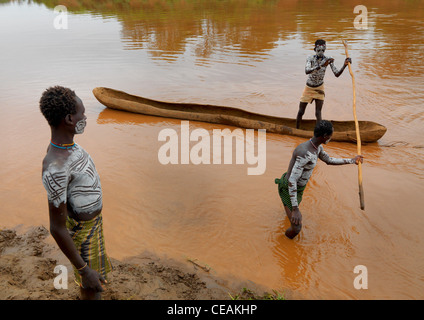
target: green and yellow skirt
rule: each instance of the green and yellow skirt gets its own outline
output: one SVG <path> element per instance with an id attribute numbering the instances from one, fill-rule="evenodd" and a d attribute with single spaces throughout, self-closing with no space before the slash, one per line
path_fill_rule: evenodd
<path id="1" fill-rule="evenodd" d="M 100 214 L 92 220 L 84 221 L 78 221 L 68 216 L 67 219 L 66 226 L 78 251 L 83 259 L 91 269 L 96 270 L 100 275 L 106 279 L 107 273 L 113 270 L 111 263 L 106 253 L 104 237 L 103 232 L 102 215 Z M 82 285 L 81 277 L 76 268 L 74 267 L 75 280 L 78 285 Z"/>

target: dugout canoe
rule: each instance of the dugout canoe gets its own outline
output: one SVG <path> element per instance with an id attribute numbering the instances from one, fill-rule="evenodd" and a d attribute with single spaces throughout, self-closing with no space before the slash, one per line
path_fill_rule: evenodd
<path id="1" fill-rule="evenodd" d="M 302 120 L 301 129 L 296 129 L 296 119 L 284 118 L 259 114 L 231 107 L 186 103 L 175 103 L 158 101 L 129 94 L 125 92 L 103 87 L 98 87 L 93 89 L 93 93 L 97 100 L 108 108 L 142 114 L 154 116 L 220 124 L 252 129 L 265 129 L 269 132 L 274 133 L 309 138 L 313 137 L 313 131 L 316 121 L 314 120 Z M 356 142 L 355 121 L 331 121 L 334 127 L 334 132 L 332 137 L 332 141 Z M 384 126 L 374 122 L 368 121 L 359 121 L 360 132 L 362 142 L 367 143 L 375 142 L 381 138 L 387 130 Z"/>

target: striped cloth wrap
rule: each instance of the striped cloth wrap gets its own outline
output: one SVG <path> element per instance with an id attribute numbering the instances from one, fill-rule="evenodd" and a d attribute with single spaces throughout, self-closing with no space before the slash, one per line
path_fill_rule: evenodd
<path id="1" fill-rule="evenodd" d="M 78 221 L 68 216 L 67 219 L 66 226 L 75 245 L 82 258 L 88 265 L 92 269 L 97 271 L 105 280 L 108 273 L 112 271 L 112 265 L 109 258 L 106 253 L 103 230 L 102 215 L 100 214 L 91 220 L 85 221 Z M 80 286 L 82 286 L 82 280 L 78 271 L 74 266 L 75 282 Z"/>

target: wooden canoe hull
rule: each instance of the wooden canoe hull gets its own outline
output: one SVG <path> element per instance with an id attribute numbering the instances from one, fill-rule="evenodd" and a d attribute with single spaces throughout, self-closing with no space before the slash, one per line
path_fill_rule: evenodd
<path id="1" fill-rule="evenodd" d="M 172 103 L 153 100 L 125 93 L 125 92 L 103 87 L 97 87 L 92 91 L 97 100 L 107 107 L 113 109 L 155 116 L 220 124 L 253 129 L 266 129 L 266 131 L 279 134 L 296 136 L 306 138 L 312 138 L 316 120 L 302 120 L 301 128 L 296 130 L 296 120 L 258 114 L 230 107 L 184 103 Z M 356 134 L 354 121 L 331 121 L 334 127 L 334 132 L 332 137 L 332 141 L 356 142 Z M 377 123 L 369 121 L 359 121 L 361 141 L 365 143 L 375 142 L 381 138 L 387 130 L 385 127 Z"/>

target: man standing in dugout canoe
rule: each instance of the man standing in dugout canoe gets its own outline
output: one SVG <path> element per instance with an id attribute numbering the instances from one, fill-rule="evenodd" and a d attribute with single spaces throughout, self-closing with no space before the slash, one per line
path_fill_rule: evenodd
<path id="1" fill-rule="evenodd" d="M 56 86 L 48 89 L 43 93 L 40 102 L 40 110 L 50 125 L 51 131 L 51 141 L 43 161 L 42 176 L 42 182 L 47 192 L 50 221 L 50 232 L 61 250 L 73 265 L 76 282 L 81 286 L 81 296 L 83 300 L 89 300 L 100 299 L 103 289 L 101 283 L 106 283 L 106 274 L 111 271 L 112 267 L 105 250 L 102 219 L 102 191 L 99 176 L 90 155 L 81 147 L 74 142 L 74 135 L 83 133 L 86 123 L 85 109 L 81 100 L 76 96 L 75 92 L 67 88 Z"/>
<path id="2" fill-rule="evenodd" d="M 352 63 L 351 58 L 346 58 L 343 67 L 339 70 L 335 67 L 333 57 L 325 57 L 324 53 L 326 49 L 326 44 L 325 40 L 319 39 L 316 41 L 314 50 L 317 54 L 308 56 L 306 61 L 305 72 L 308 76 L 305 88 L 301 97 L 296 122 L 296 129 L 300 128 L 301 121 L 306 109 L 307 105 L 315 100 L 316 110 L 315 112 L 317 123 L 322 120 L 321 113 L 324 101 L 325 94 L 324 89 L 324 78 L 326 69 L 329 64 L 335 76 L 338 77 L 342 74 L 348 63 Z"/>
<path id="3" fill-rule="evenodd" d="M 354 158 L 350 159 L 339 159 L 330 157 L 324 150 L 322 144 L 327 144 L 331 139 L 333 132 L 333 127 L 330 121 L 320 120 L 316 126 L 314 132 L 314 137 L 307 141 L 301 144 L 294 150 L 287 172 L 283 174 L 280 179 L 275 179 L 275 183 L 278 184 L 278 191 L 291 225 L 286 231 L 285 235 L 292 240 L 301 230 L 302 226 L 302 215 L 299 209 L 299 205 L 302 200 L 303 193 L 310 178 L 313 170 L 316 165 L 318 158 L 328 165 L 358 164 L 363 162 L 363 156 L 358 155 Z"/>

